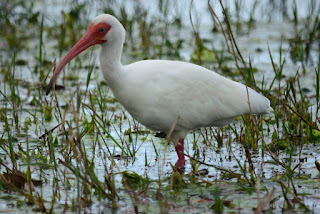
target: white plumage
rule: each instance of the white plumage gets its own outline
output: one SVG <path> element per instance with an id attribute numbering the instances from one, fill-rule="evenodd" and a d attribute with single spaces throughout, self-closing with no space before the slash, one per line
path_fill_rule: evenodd
<path id="1" fill-rule="evenodd" d="M 131 115 L 144 125 L 153 129 L 165 132 L 171 127 L 175 120 L 179 117 L 175 130 L 179 130 L 188 131 L 199 127 L 222 126 L 227 124 L 237 116 L 250 113 L 246 86 L 223 77 L 214 72 L 197 65 L 189 63 L 176 61 L 156 60 L 146 60 L 137 62 L 124 67 L 121 79 L 121 86 L 117 90 L 113 90 L 115 96 Z M 270 105 L 268 99 L 249 88 L 248 89 L 252 113 L 259 114 L 268 112 Z"/>

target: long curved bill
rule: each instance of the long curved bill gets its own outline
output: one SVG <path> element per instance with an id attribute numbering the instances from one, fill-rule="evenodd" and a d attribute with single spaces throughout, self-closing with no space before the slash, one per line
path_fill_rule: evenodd
<path id="1" fill-rule="evenodd" d="M 48 95 L 50 93 L 51 89 L 57 78 L 60 73 L 65 66 L 67 64 L 74 58 L 82 52 L 91 46 L 98 44 L 100 44 L 104 42 L 103 40 L 96 39 L 93 32 L 89 30 L 87 30 L 86 34 L 79 40 L 67 54 L 61 61 L 55 70 L 51 79 L 50 80 L 49 84 L 47 86 L 46 91 L 46 95 Z"/>

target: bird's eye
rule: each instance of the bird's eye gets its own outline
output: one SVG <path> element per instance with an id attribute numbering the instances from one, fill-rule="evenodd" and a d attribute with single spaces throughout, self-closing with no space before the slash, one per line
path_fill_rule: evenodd
<path id="1" fill-rule="evenodd" d="M 105 32 L 105 28 L 103 27 L 98 30 L 102 33 Z"/>

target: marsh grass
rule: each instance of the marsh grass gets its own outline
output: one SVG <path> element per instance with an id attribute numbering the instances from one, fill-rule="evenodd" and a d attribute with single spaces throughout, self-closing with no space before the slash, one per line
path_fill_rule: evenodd
<path id="1" fill-rule="evenodd" d="M 215 29 L 213 36 L 220 35 L 224 38 L 223 47 L 211 49 L 205 45 L 209 42 L 201 35 L 201 27 L 192 12 L 195 2 L 191 4 L 189 14 L 191 26 L 189 39 L 181 36 L 171 37 L 171 25 L 175 26 L 179 33 L 185 26 L 178 12 L 173 21 L 168 18 L 173 7 L 169 1 L 158 1 L 159 16 L 136 4 L 133 15 L 127 11 L 125 5 L 106 7 L 102 10 L 115 14 L 127 29 L 127 42 L 124 56 L 127 61 L 149 58 L 159 58 L 180 59 L 186 46 L 190 46 L 190 60 L 202 65 L 213 64 L 214 69 L 246 84 L 269 98 L 274 109 L 273 115 L 263 116 L 249 115 L 238 118 L 236 122 L 222 128 L 206 128 L 195 131 L 187 136 L 188 148 L 185 153 L 190 166 L 184 175 L 177 172 L 169 161 L 163 159 L 163 147 L 168 152 L 167 141 L 152 137 L 154 133 L 139 124 L 128 115 L 112 96 L 107 85 L 96 79 L 97 66 L 94 60 L 87 61 L 81 56 L 64 70 L 63 85 L 66 90 L 59 90 L 58 84 L 50 97 L 44 97 L 43 85 L 55 66 L 54 56 L 46 66 L 47 51 L 51 48 L 61 57 L 68 48 L 75 43 L 86 28 L 84 18 L 88 13 L 87 4 L 73 4 L 69 12 L 63 12 L 60 20 L 53 21 L 53 26 L 47 26 L 47 17 L 26 4 L 16 4 L 8 2 L 7 6 L 1 4 L 2 15 L 0 22 L 8 49 L 13 51 L 1 58 L 0 115 L 0 191 L 7 196 L 20 195 L 13 210 L 25 209 L 47 213 L 60 212 L 151 212 L 158 213 L 179 212 L 185 208 L 197 212 L 209 210 L 218 213 L 246 209 L 238 198 L 252 202 L 250 206 L 260 213 L 266 210 L 279 209 L 305 212 L 318 208 L 309 207 L 305 196 L 318 194 L 316 188 L 307 188 L 308 182 L 316 186 L 320 171 L 317 159 L 308 167 L 318 171 L 316 177 L 305 167 L 307 159 L 312 159 L 317 152 L 308 150 L 307 147 L 318 148 L 320 139 L 319 117 L 320 101 L 319 71 L 320 63 L 309 59 L 318 45 L 319 21 L 314 15 L 318 13 L 318 9 L 312 9 L 305 20 L 299 20 L 297 4 L 292 5 L 294 34 L 291 38 L 281 38 L 277 52 L 266 43 L 272 77 L 255 78 L 260 68 L 251 57 L 245 57 L 237 41 L 237 37 L 252 32 L 256 27 L 255 15 L 259 4 L 256 0 L 249 12 L 249 20 L 241 20 L 243 1 L 234 1 L 236 11 L 234 15 L 220 0 L 218 8 L 208 1 L 207 7 Z M 21 52 L 25 47 L 17 43 L 23 38 L 33 41 L 30 35 L 37 35 L 38 50 L 34 53 L 35 64 L 16 65 Z M 37 77 L 37 81 L 30 81 L 28 86 L 22 87 L 18 72 L 22 69 Z M 306 90 L 303 82 L 307 74 L 315 78 Z M 273 192 L 274 185 L 277 189 L 274 197 L 260 198 L 263 193 Z M 32 32 L 20 32 L 20 26 L 26 22 Z M 295 67 L 293 72 L 288 72 L 287 62 L 291 60 Z M 49 46 L 46 42 L 48 38 L 55 40 L 57 45 Z M 289 50 L 283 51 L 283 44 L 290 44 Z M 306 29 L 300 26 L 304 21 L 308 22 Z M 90 59 L 95 58 L 92 54 L 83 56 Z M 20 13 L 14 7 L 23 7 Z M 307 186 L 304 192 L 299 186 Z M 216 14 L 220 9 L 222 17 Z M 73 70 L 82 70 L 76 74 Z"/>

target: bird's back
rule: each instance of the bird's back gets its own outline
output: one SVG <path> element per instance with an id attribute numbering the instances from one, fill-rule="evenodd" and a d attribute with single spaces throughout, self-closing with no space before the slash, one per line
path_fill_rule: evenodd
<path id="1" fill-rule="evenodd" d="M 216 73 L 200 66 L 186 62 L 162 60 L 144 60 L 125 66 L 125 73 L 123 76 L 121 89 L 113 92 L 119 101 L 128 111 L 132 116 L 147 127 L 165 132 L 169 130 L 173 123 L 178 119 L 176 130 L 191 130 L 199 127 L 220 126 L 228 124 L 237 116 L 250 113 L 250 107 L 253 114 L 258 114 L 269 113 L 271 109 L 269 100 L 250 88 L 240 83 L 227 79 Z M 249 108 L 248 96 L 249 95 L 250 106 Z"/>

